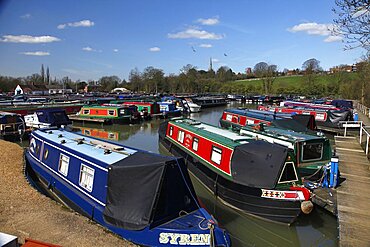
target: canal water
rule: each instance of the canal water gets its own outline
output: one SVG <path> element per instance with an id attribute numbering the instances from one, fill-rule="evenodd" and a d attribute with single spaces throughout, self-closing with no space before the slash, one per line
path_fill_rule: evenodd
<path id="1" fill-rule="evenodd" d="M 231 236 L 233 246 L 320 246 L 338 246 L 338 234 L 337 221 L 334 216 L 319 208 L 315 207 L 314 211 L 309 215 L 301 215 L 296 223 L 290 226 L 283 225 L 276 223 L 267 222 L 245 214 L 230 208 L 222 204 L 199 183 L 196 178 L 192 177 L 195 189 L 201 202 L 211 214 L 213 214 L 221 226 L 227 229 Z M 119 125 L 103 126 L 88 124 L 81 127 L 81 132 L 99 136 L 122 143 L 125 145 L 157 153 L 168 154 L 166 151 L 161 149 L 158 142 L 158 130 L 160 123 L 165 120 L 153 120 L 134 125 Z M 224 107 L 208 108 L 199 113 L 193 113 L 190 117 L 210 124 L 217 125 L 222 112 L 226 108 Z M 231 108 L 242 106 L 239 102 L 226 106 L 226 107 Z M 256 107 L 249 105 L 244 105 L 247 107 Z"/>

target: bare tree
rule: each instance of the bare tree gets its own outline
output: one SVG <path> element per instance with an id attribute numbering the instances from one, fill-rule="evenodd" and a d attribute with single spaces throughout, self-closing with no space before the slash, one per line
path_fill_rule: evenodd
<path id="1" fill-rule="evenodd" d="M 359 47 L 363 47 L 368 51 L 370 51 L 370 0 L 335 0 L 336 8 L 333 8 L 333 12 L 338 15 L 334 22 L 335 26 L 332 31 L 334 35 L 343 35 L 347 44 L 345 49 L 350 49 Z"/>
<path id="2" fill-rule="evenodd" d="M 46 74 L 46 84 L 50 84 L 50 76 L 49 67 L 47 67 Z"/>
<path id="3" fill-rule="evenodd" d="M 307 60 L 303 63 L 302 68 L 304 72 L 304 76 L 307 82 L 307 87 L 308 91 L 312 91 L 314 88 L 314 86 L 317 75 L 318 72 L 322 71 L 322 68 L 320 66 L 320 61 L 314 58 L 312 58 Z"/>
<path id="4" fill-rule="evenodd" d="M 270 65 L 265 62 L 258 62 L 254 67 L 254 74 L 258 77 L 262 79 L 263 87 L 266 94 L 268 94 L 272 92 L 272 86 L 274 81 L 275 81 L 277 74 L 277 66 L 272 64 L 270 64 Z"/>

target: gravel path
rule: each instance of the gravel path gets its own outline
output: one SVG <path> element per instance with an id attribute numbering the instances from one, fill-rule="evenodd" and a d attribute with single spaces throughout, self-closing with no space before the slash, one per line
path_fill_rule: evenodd
<path id="1" fill-rule="evenodd" d="M 17 236 L 18 236 L 20 244 L 24 242 L 24 238 L 30 238 L 64 246 L 136 246 L 109 232 L 99 225 L 82 216 L 67 209 L 51 199 L 42 195 L 29 185 L 23 174 L 23 149 L 17 144 L 0 140 L 0 231 Z"/>

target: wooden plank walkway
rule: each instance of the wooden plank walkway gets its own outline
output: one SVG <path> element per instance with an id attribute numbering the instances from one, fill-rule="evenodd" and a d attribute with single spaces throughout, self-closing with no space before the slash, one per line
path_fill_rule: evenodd
<path id="1" fill-rule="evenodd" d="M 345 181 L 341 183 L 337 190 L 337 203 L 339 232 L 339 242 L 340 246 L 370 246 L 370 169 L 369 171 L 370 164 L 356 137 L 349 137 L 335 136 L 335 140 L 336 152 L 339 158 L 339 169 L 341 174 L 341 178 L 345 178 Z"/>

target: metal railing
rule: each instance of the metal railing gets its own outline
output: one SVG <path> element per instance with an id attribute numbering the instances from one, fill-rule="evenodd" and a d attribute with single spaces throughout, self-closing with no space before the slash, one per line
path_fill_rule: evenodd
<path id="1" fill-rule="evenodd" d="M 362 144 L 362 140 L 365 133 L 366 136 L 366 141 L 365 152 L 367 156 L 369 153 L 370 134 L 370 126 L 365 126 L 362 121 L 341 121 L 340 123 L 343 128 L 344 126 L 344 136 L 347 136 L 347 129 L 350 128 L 359 128 L 359 140 L 361 146 Z"/>
<path id="2" fill-rule="evenodd" d="M 357 101 L 354 101 L 354 106 L 356 109 L 357 110 L 361 112 L 366 116 L 370 118 L 370 108 L 367 107 L 363 105 Z"/>
<path id="3" fill-rule="evenodd" d="M 360 130 L 360 134 L 359 138 L 360 140 L 360 144 L 362 144 L 362 137 L 364 132 L 366 135 L 366 141 L 365 152 L 367 156 L 369 152 L 370 133 L 369 129 L 370 127 L 362 126 Z"/>

